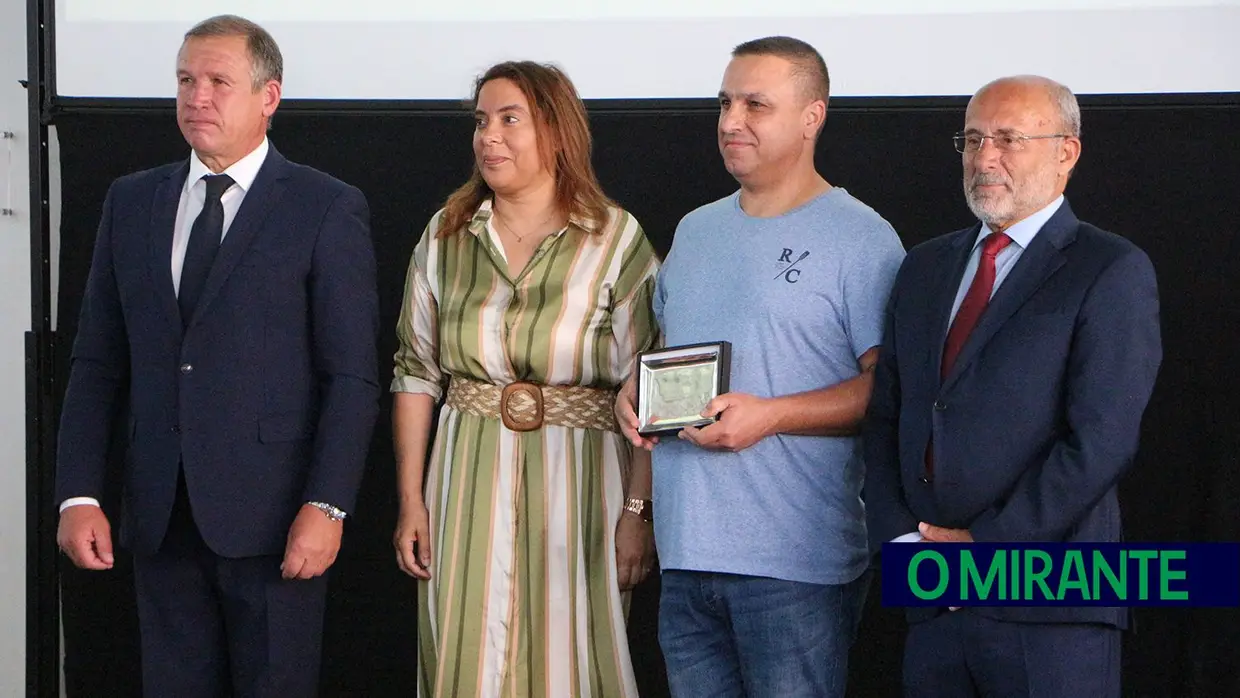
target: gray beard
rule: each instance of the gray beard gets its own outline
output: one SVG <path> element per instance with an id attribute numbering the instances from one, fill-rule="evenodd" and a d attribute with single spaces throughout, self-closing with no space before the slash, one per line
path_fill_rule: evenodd
<path id="1" fill-rule="evenodd" d="M 1010 195 L 1003 200 L 991 200 L 979 197 L 970 191 L 966 191 L 966 202 L 971 211 L 977 218 L 988 226 L 993 228 L 998 224 L 1010 219 L 1016 208 L 1016 202 L 1014 197 Z"/>

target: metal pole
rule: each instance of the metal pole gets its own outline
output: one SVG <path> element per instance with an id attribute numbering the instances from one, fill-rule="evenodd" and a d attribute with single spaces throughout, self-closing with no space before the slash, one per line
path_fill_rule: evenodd
<path id="1" fill-rule="evenodd" d="M 54 372 L 54 335 L 51 323 L 50 220 L 48 127 L 54 90 L 52 0 L 27 0 L 29 140 L 30 195 L 31 329 L 26 335 L 27 437 L 27 534 L 26 695 L 30 698 L 59 698 L 60 628 L 58 553 L 56 542 L 57 513 L 54 506 L 56 379 Z"/>

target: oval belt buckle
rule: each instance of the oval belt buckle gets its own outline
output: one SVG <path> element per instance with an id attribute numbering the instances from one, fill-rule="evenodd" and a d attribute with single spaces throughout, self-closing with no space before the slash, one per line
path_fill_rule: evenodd
<path id="1" fill-rule="evenodd" d="M 512 431 L 521 432 L 531 431 L 541 427 L 543 423 L 543 397 L 541 388 L 538 384 L 527 381 L 518 381 L 506 385 L 502 390 L 500 402 L 500 413 L 503 424 Z M 513 399 L 522 401 L 527 400 L 532 403 L 533 415 L 524 419 L 518 418 L 515 413 L 517 406 L 512 404 Z"/>

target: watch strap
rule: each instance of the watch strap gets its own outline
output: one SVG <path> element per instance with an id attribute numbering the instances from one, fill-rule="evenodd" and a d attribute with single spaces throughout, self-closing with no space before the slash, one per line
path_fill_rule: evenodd
<path id="1" fill-rule="evenodd" d="M 347 517 L 347 513 L 340 509 L 330 504 L 323 502 L 312 501 L 307 503 L 311 506 L 317 508 L 334 521 L 342 521 Z"/>

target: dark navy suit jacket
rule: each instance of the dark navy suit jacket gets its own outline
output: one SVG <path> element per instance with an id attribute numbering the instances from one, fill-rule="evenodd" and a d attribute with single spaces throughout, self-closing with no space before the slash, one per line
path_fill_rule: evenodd
<path id="1" fill-rule="evenodd" d="M 74 347 L 59 435 L 56 501 L 76 496 L 102 497 L 111 423 L 124 406 L 131 415 L 123 481 L 121 541 L 138 554 L 155 552 L 167 529 L 181 463 L 198 528 L 208 547 L 225 558 L 282 554 L 291 522 L 305 501 L 325 501 L 353 513 L 378 407 L 376 262 L 370 237 L 368 205 L 360 191 L 316 170 L 289 162 L 272 147 L 224 238 L 194 314 L 184 332 L 171 276 L 172 238 L 179 198 L 188 172 L 188 161 L 124 176 L 113 183 L 104 204 Z"/>
<path id="2" fill-rule="evenodd" d="M 1066 200 L 1035 237 L 999 287 L 946 378 L 940 381 L 940 364 L 951 308 L 980 225 L 928 241 L 908 252 L 890 299 L 885 334 L 864 432 L 867 515 L 872 551 L 896 536 L 916 531 L 919 522 L 968 530 L 978 542 L 1110 542 L 1122 539 L 1117 483 L 1135 457 L 1143 412 L 1151 395 L 1162 356 L 1157 283 L 1148 256 L 1127 240 L 1076 219 Z M 973 611 L 1002 619 L 1027 621 L 1100 622 L 1126 627 L 1127 612 L 1116 608 L 979 607 Z M 932 443 L 935 474 L 929 483 L 924 479 L 927 443 Z M 934 614 L 910 610 L 910 621 Z"/>

